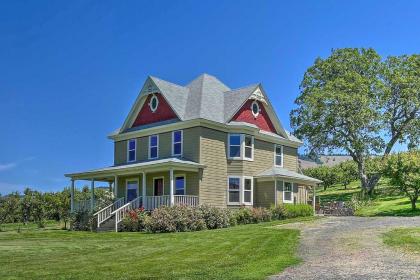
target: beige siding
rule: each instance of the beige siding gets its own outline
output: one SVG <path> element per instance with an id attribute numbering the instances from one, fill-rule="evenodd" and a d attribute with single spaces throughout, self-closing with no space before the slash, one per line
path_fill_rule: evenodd
<path id="1" fill-rule="evenodd" d="M 199 153 L 200 133 L 201 129 L 198 127 L 193 128 L 183 129 L 183 157 L 190 160 L 198 162 L 199 160 Z M 168 132 L 159 134 L 159 158 L 166 158 L 172 156 L 172 132 Z M 127 163 L 127 141 L 120 141 L 114 143 L 114 164 L 118 165 Z M 148 160 L 149 146 L 149 136 L 137 138 L 136 155 L 136 161 L 143 161 Z"/>
<path id="2" fill-rule="evenodd" d="M 244 174 L 247 175 L 254 176 L 274 166 L 274 145 L 275 144 L 255 139 L 254 144 L 254 161 L 243 161 L 244 169 Z"/>
<path id="3" fill-rule="evenodd" d="M 283 153 L 284 157 L 283 162 L 284 168 L 288 169 L 289 170 L 297 172 L 297 148 L 287 147 L 289 146 L 284 146 L 283 149 Z M 274 154 L 274 149 L 273 152 Z"/>
<path id="4" fill-rule="evenodd" d="M 227 179 L 226 143 L 226 133 L 206 128 L 201 128 L 200 155 L 200 162 L 206 166 L 203 171 L 200 187 L 200 204 L 208 204 L 221 207 L 226 207 Z"/>
<path id="5" fill-rule="evenodd" d="M 275 204 L 275 191 L 274 193 L 275 188 L 274 181 L 267 181 L 263 182 L 258 182 L 256 188 L 254 185 L 254 206 L 257 207 L 270 207 Z"/>

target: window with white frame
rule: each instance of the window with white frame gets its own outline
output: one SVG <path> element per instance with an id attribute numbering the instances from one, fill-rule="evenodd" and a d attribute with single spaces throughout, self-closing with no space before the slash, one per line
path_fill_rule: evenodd
<path id="1" fill-rule="evenodd" d="M 253 181 L 252 177 L 244 177 L 243 192 L 243 203 L 246 204 L 252 204 L 253 202 Z"/>
<path id="2" fill-rule="evenodd" d="M 231 204 L 235 204 L 239 205 L 240 203 L 240 184 L 241 178 L 239 177 L 229 177 L 228 186 L 228 203 Z"/>
<path id="3" fill-rule="evenodd" d="M 228 137 L 228 158 L 231 159 L 249 160 L 253 160 L 254 138 L 253 136 L 242 134 L 229 134 Z"/>
<path id="4" fill-rule="evenodd" d="M 252 136 L 248 135 L 244 135 L 244 158 L 253 160 L 253 153 L 254 139 Z"/>
<path id="5" fill-rule="evenodd" d="M 183 131 L 181 130 L 177 130 L 179 131 L 173 131 L 172 134 L 172 155 L 175 156 L 182 156 L 183 148 L 182 150 L 183 138 Z"/>
<path id="6" fill-rule="evenodd" d="M 183 176 L 176 176 L 175 179 L 175 195 L 185 195 L 185 176 L 181 175 Z"/>
<path id="7" fill-rule="evenodd" d="M 251 110 L 254 117 L 255 118 L 257 118 L 260 112 L 260 108 L 258 102 L 259 101 L 254 100 L 251 104 Z"/>
<path id="8" fill-rule="evenodd" d="M 154 159 L 158 158 L 159 154 L 159 139 L 158 135 L 153 135 L 149 136 L 149 159 Z"/>
<path id="9" fill-rule="evenodd" d="M 241 205 L 243 204 L 248 205 L 253 205 L 253 178 L 245 176 L 228 176 L 228 205 Z"/>
<path id="10" fill-rule="evenodd" d="M 283 165 L 283 146 L 281 145 L 275 145 L 275 165 L 278 166 L 282 167 Z"/>
<path id="11" fill-rule="evenodd" d="M 151 97 L 150 101 L 149 102 L 149 106 L 152 112 L 155 112 L 157 109 L 159 102 L 159 101 L 156 95 L 153 94 Z"/>
<path id="12" fill-rule="evenodd" d="M 288 203 L 292 203 L 293 201 L 293 194 L 292 190 L 293 188 L 292 183 L 288 182 L 284 182 L 283 185 L 283 202 Z"/>
<path id="13" fill-rule="evenodd" d="M 128 162 L 132 162 L 136 160 L 136 139 L 129 139 L 127 143 L 127 160 Z"/>

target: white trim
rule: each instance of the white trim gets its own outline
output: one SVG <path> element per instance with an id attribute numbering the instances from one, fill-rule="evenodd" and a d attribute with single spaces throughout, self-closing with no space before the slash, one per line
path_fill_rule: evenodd
<path id="1" fill-rule="evenodd" d="M 275 179 L 274 182 L 274 189 L 275 193 L 274 191 L 275 203 L 275 207 L 277 207 L 278 201 L 278 196 L 277 181 L 279 180 Z"/>
<path id="2" fill-rule="evenodd" d="M 227 205 L 246 205 L 251 206 L 253 205 L 254 187 L 254 179 L 252 176 L 236 175 L 229 175 L 227 179 L 227 197 L 226 195 L 227 201 Z M 229 194 L 230 188 L 229 182 L 231 178 L 234 179 L 239 179 L 239 191 L 238 189 L 239 195 L 239 202 L 230 202 L 229 199 Z M 250 179 L 251 181 L 251 202 L 245 202 L 244 199 L 244 194 L 245 190 L 244 187 L 245 183 L 245 179 Z"/>
<path id="3" fill-rule="evenodd" d="M 282 198 L 283 203 L 293 203 L 293 199 L 294 195 L 293 190 L 293 183 L 291 182 L 282 181 L 283 183 L 282 193 L 283 199 Z M 290 190 L 291 196 L 291 200 L 286 200 L 285 197 L 285 183 L 289 183 L 291 186 L 291 192 Z"/>
<path id="4" fill-rule="evenodd" d="M 259 115 L 261 110 L 257 100 L 255 100 L 251 103 L 251 107 L 250 107 L 252 114 L 255 117 L 253 118 L 257 118 Z M 256 113 L 255 114 L 253 108 L 254 104 L 256 104 L 258 109 L 258 112 Z"/>
<path id="5" fill-rule="evenodd" d="M 134 162 L 136 161 L 137 145 L 137 138 L 132 138 L 134 139 L 129 139 L 127 142 L 127 162 Z M 129 157 L 129 152 L 133 150 L 130 150 L 130 142 L 133 141 L 134 141 L 134 160 L 130 160 Z"/>
<path id="6" fill-rule="evenodd" d="M 284 149 L 283 145 L 275 144 L 274 145 L 274 165 L 278 167 L 283 167 L 284 159 Z M 281 148 L 281 165 L 277 165 L 277 151 L 276 151 L 278 146 L 282 147 Z"/>
<path id="7" fill-rule="evenodd" d="M 153 93 L 150 100 L 148 105 L 151 111 L 154 113 L 157 109 L 159 105 L 159 100 L 156 94 L 154 93 Z M 152 108 L 152 104 L 153 100 L 156 100 L 156 107 L 154 108 Z"/>
<path id="8" fill-rule="evenodd" d="M 242 194 L 243 192 L 242 199 L 242 203 L 245 205 L 253 205 L 253 198 L 254 184 L 254 180 L 252 176 L 243 176 L 242 181 Z M 244 196 L 245 198 L 245 192 L 248 190 L 245 190 L 245 181 L 246 179 L 250 179 L 251 181 L 251 202 L 245 202 Z"/>
<path id="9" fill-rule="evenodd" d="M 155 135 L 150 135 L 149 138 L 148 153 L 148 157 L 149 161 L 151 159 L 158 159 L 159 157 L 159 134 L 153 134 Z M 156 136 L 157 140 L 157 146 L 153 146 L 153 147 L 157 147 L 157 156 L 155 157 L 151 157 L 151 147 L 152 149 L 151 142 L 151 138 L 153 137 Z"/>
<path id="10" fill-rule="evenodd" d="M 137 197 L 140 196 L 139 182 L 139 178 L 135 177 L 130 177 L 132 178 L 126 178 L 125 181 L 125 198 L 127 202 L 128 200 L 128 182 L 131 182 L 135 181 L 137 184 Z"/>
<path id="11" fill-rule="evenodd" d="M 228 133 L 228 151 L 227 158 L 231 160 L 242 160 L 253 161 L 254 159 L 254 136 L 249 134 L 239 133 Z M 230 150 L 231 146 L 230 139 L 231 136 L 239 136 L 240 138 L 240 142 L 239 147 L 240 151 L 240 156 L 238 157 L 231 157 L 230 154 Z M 250 136 L 251 138 L 252 143 L 251 148 L 251 158 L 249 158 L 245 157 L 245 136 Z M 234 146 L 238 146 L 239 145 L 232 145 Z"/>
<path id="12" fill-rule="evenodd" d="M 182 158 L 183 154 L 183 141 L 184 139 L 183 134 L 183 130 L 174 130 L 176 131 L 172 131 L 171 136 L 172 134 L 171 145 L 171 152 L 172 156 L 181 156 Z M 174 140 L 174 136 L 175 132 L 181 132 L 181 142 L 180 140 L 181 148 L 181 153 L 179 154 L 175 154 L 174 151 L 174 145 L 180 142 L 175 143 Z"/>
<path id="13" fill-rule="evenodd" d="M 158 196 L 155 193 L 155 180 L 158 179 L 162 179 L 163 185 L 163 191 L 162 196 L 165 195 L 165 181 L 164 176 L 159 176 L 157 177 L 153 177 L 153 181 L 152 179 L 153 185 L 153 196 Z"/>
<path id="14" fill-rule="evenodd" d="M 184 188 L 184 194 L 182 195 L 187 195 L 186 188 L 186 180 L 187 182 L 186 174 L 184 173 L 180 174 L 174 174 L 174 195 L 178 195 L 176 193 L 176 179 L 180 177 L 183 177 L 184 179 L 184 185 L 183 190 Z"/>

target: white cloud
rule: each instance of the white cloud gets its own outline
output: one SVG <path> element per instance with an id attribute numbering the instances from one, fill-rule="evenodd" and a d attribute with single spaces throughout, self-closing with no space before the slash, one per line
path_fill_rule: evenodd
<path id="1" fill-rule="evenodd" d="M 16 163 L 12 163 L 0 164 L 0 171 L 4 171 L 15 168 L 18 164 L 15 162 Z"/>

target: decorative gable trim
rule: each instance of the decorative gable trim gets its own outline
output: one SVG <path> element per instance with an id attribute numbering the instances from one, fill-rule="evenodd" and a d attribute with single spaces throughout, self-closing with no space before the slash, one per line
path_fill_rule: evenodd
<path id="1" fill-rule="evenodd" d="M 262 102 L 262 103 L 267 104 L 267 102 L 259 87 L 251 94 L 252 95 L 248 98 L 251 99 L 256 100 Z"/>

